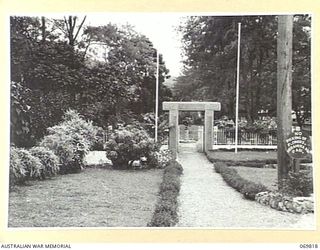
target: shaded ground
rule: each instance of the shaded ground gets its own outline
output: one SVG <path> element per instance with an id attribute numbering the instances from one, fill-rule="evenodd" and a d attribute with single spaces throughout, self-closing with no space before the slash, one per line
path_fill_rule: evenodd
<path id="1" fill-rule="evenodd" d="M 162 170 L 126 171 L 92 168 L 88 168 L 80 174 L 73 174 L 58 176 L 50 180 L 32 182 L 32 186 L 17 187 L 15 191 L 10 192 L 9 205 L 9 227 L 122 227 L 137 227 L 146 226 L 151 219 L 157 199 L 157 196 L 162 177 Z"/>
<path id="2" fill-rule="evenodd" d="M 198 153 L 191 147 L 184 147 L 179 154 L 179 161 L 182 165 L 184 169 L 184 173 L 181 177 L 182 184 L 179 199 L 179 220 L 178 227 L 203 227 L 226 228 L 256 228 L 285 229 L 289 228 L 296 229 L 312 229 L 315 227 L 313 214 L 301 215 L 278 211 L 266 206 L 264 206 L 254 201 L 245 200 L 242 195 L 227 185 L 219 174 L 214 171 L 212 164 L 207 159 L 205 155 Z"/>

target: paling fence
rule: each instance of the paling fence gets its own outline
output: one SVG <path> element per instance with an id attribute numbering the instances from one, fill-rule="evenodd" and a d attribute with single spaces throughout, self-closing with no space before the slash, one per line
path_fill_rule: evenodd
<path id="1" fill-rule="evenodd" d="M 263 133 L 255 132 L 239 131 L 238 134 L 238 145 L 277 145 L 277 138 L 276 133 Z M 218 145 L 230 145 L 235 144 L 235 131 L 233 130 L 219 129 L 213 132 L 213 144 Z"/>
<path id="2" fill-rule="evenodd" d="M 238 138 L 238 145 L 277 145 L 277 140 L 276 131 L 269 133 L 254 132 L 240 131 L 239 129 Z M 235 131 L 221 128 L 217 129 L 216 127 L 213 132 L 213 145 L 231 145 L 235 144 Z M 187 141 L 192 140 L 196 141 L 200 139 L 203 132 L 203 126 L 196 126 L 194 125 L 187 127 L 183 125 L 179 125 L 179 141 Z"/>

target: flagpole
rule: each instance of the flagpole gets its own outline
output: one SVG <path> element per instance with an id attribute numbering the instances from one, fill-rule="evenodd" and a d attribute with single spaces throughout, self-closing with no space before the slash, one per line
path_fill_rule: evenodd
<path id="1" fill-rule="evenodd" d="M 156 76 L 156 93 L 155 110 L 155 142 L 159 141 L 158 140 L 158 105 L 159 99 L 158 101 L 159 95 L 159 53 L 157 49 L 157 59 Z"/>
<path id="2" fill-rule="evenodd" d="M 239 108 L 239 79 L 240 61 L 240 47 L 241 29 L 241 23 L 238 23 L 238 43 L 237 60 L 237 67 L 236 92 L 236 119 L 235 136 L 235 153 L 237 153 L 238 149 L 238 122 L 239 116 L 238 118 Z"/>

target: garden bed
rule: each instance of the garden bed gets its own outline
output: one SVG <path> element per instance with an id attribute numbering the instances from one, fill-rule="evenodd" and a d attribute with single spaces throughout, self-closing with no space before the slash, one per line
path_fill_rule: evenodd
<path id="1" fill-rule="evenodd" d="M 172 160 L 166 167 L 164 170 L 162 181 L 159 192 L 159 196 L 152 219 L 148 225 L 148 226 L 153 227 L 171 227 L 176 225 L 178 221 L 178 216 L 177 212 L 178 208 L 178 200 L 177 200 L 180 190 L 181 183 L 180 182 L 180 176 L 183 172 L 182 166 L 176 161 Z"/>
<path id="2" fill-rule="evenodd" d="M 236 167 L 228 167 L 223 163 L 215 163 L 215 170 L 220 173 L 226 182 L 246 197 L 245 193 L 246 191 L 244 187 L 249 183 L 251 194 L 252 192 L 251 198 L 255 200 L 262 205 L 269 206 L 274 209 L 294 213 L 314 213 L 314 197 L 297 197 L 297 195 L 289 195 L 282 192 L 278 192 L 277 177 L 277 170 L 275 169 L 266 168 Z M 307 185 L 301 182 L 292 184 L 294 188 L 302 187 L 300 185 Z M 300 171 L 307 176 L 311 174 L 309 171 Z M 256 188 L 261 184 L 265 187 L 259 191 L 260 188 Z"/>
<path id="3" fill-rule="evenodd" d="M 141 227 L 146 225 L 151 220 L 158 196 L 159 186 L 161 182 L 163 170 L 158 169 L 134 171 L 127 171 L 93 168 L 89 168 L 78 174 L 71 174 L 54 177 L 45 181 L 31 181 L 28 186 L 16 186 L 10 194 L 9 201 L 9 219 L 8 223 L 9 227 Z"/>

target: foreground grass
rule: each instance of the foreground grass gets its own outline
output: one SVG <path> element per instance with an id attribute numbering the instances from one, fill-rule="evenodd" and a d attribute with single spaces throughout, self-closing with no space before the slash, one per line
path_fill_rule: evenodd
<path id="1" fill-rule="evenodd" d="M 9 219 L 8 223 L 9 227 L 117 227 L 133 227 L 146 226 L 151 219 L 157 199 L 158 192 L 163 170 L 128 171 L 124 171 L 105 169 L 88 168 L 80 174 L 72 174 L 55 177 L 51 180 L 31 182 L 32 186 L 26 186 L 16 187 L 14 191 L 10 192 L 9 203 Z"/>
<path id="2" fill-rule="evenodd" d="M 230 166 L 245 166 L 258 167 L 262 167 L 267 164 L 273 164 L 277 163 L 277 152 L 275 151 L 254 151 L 248 150 L 238 151 L 237 155 L 234 151 L 228 151 L 216 150 L 214 151 L 209 151 L 207 154 L 207 158 L 212 162 L 222 162 Z"/>

